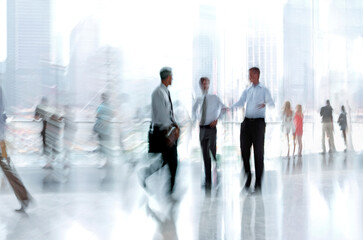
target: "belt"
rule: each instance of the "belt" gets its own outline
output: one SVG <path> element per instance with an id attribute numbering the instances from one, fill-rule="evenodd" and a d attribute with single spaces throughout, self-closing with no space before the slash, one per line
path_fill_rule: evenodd
<path id="1" fill-rule="evenodd" d="M 215 129 L 215 127 L 211 127 L 210 125 L 200 125 L 199 127 L 203 129 Z"/>
<path id="2" fill-rule="evenodd" d="M 248 121 L 264 121 L 264 118 L 249 118 L 245 117 L 245 120 Z"/>

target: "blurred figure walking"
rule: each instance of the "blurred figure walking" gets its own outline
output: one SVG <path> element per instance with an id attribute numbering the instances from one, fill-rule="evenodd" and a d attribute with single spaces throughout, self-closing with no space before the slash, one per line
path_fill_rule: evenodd
<path id="1" fill-rule="evenodd" d="M 322 107 L 320 111 L 320 114 L 322 118 L 322 143 L 323 153 L 327 152 L 326 151 L 325 142 L 325 135 L 327 136 L 329 145 L 329 152 L 334 152 L 336 151 L 334 141 L 334 137 L 333 132 L 334 134 L 333 117 L 332 115 L 333 109 L 330 104 L 330 100 L 326 100 L 326 106 Z"/>
<path id="2" fill-rule="evenodd" d="M 288 101 L 286 101 L 282 112 L 282 126 L 281 124 L 282 132 L 286 135 L 287 143 L 287 157 L 291 156 L 290 155 L 290 140 L 289 136 L 290 134 L 293 136 L 295 132 L 295 126 L 293 120 L 294 114 L 292 110 L 291 109 L 291 103 Z"/>
<path id="3" fill-rule="evenodd" d="M 113 111 L 110 106 L 109 103 L 109 97 L 106 93 L 102 93 L 101 97 L 102 101 L 100 105 L 98 106 L 96 116 L 96 120 L 95 124 L 93 128 L 94 132 L 97 134 L 99 142 L 99 150 L 101 153 L 103 158 L 100 162 L 99 168 L 103 168 L 109 163 L 110 159 L 110 149 L 108 148 L 110 144 L 111 126 L 111 121 L 114 115 Z"/>
<path id="4" fill-rule="evenodd" d="M 295 131 L 294 136 L 294 141 L 293 156 L 295 153 L 296 141 L 297 139 L 298 145 L 298 156 L 302 156 L 302 144 L 303 126 L 303 120 L 304 116 L 302 112 L 302 105 L 298 104 L 296 107 L 296 110 L 294 118 Z"/>
<path id="5" fill-rule="evenodd" d="M 69 161 L 70 158 L 70 154 L 72 150 L 74 141 L 75 135 L 77 131 L 77 126 L 75 122 L 75 118 L 73 110 L 71 106 L 70 105 L 66 105 L 64 111 L 65 109 L 64 117 L 63 115 L 64 123 L 64 153 L 63 162 L 64 168 L 69 168 L 71 164 Z"/>
<path id="6" fill-rule="evenodd" d="M 347 138 L 346 134 L 347 126 L 347 116 L 344 105 L 342 105 L 341 108 L 341 112 L 339 116 L 338 121 L 337 121 L 340 126 L 344 140 L 345 146 L 345 152 L 347 149 Z"/>
<path id="7" fill-rule="evenodd" d="M 21 205 L 20 209 L 15 211 L 24 212 L 29 205 L 31 199 L 30 195 L 26 189 L 24 185 L 20 179 L 12 162 L 6 151 L 5 136 L 6 116 L 5 112 L 2 92 L 2 88 L 0 86 L 0 136 L 1 156 L 0 165 L 5 175 L 15 194 Z"/>
<path id="8" fill-rule="evenodd" d="M 42 129 L 41 134 L 42 138 L 43 148 L 42 154 L 45 154 L 46 142 L 46 135 L 47 121 L 49 117 L 48 100 L 46 97 L 42 97 L 40 104 L 38 104 L 35 110 L 35 113 L 34 118 L 37 120 L 42 120 Z"/>
<path id="9" fill-rule="evenodd" d="M 162 162 L 156 161 L 148 167 L 140 170 L 139 175 L 142 186 L 146 189 L 146 179 L 154 173 L 166 165 L 168 165 L 170 176 L 168 194 L 171 195 L 174 190 L 175 180 L 177 171 L 178 163 L 177 144 L 180 130 L 178 125 L 176 122 L 174 114 L 173 105 L 168 88 L 172 83 L 173 78 L 172 73 L 172 69 L 169 67 L 163 67 L 160 71 L 161 84 L 152 92 L 152 101 L 151 105 L 152 109 L 152 118 L 151 129 L 153 129 L 153 134 L 156 138 L 157 142 L 154 143 L 158 146 L 156 151 L 149 148 L 149 152 L 162 153 Z"/>

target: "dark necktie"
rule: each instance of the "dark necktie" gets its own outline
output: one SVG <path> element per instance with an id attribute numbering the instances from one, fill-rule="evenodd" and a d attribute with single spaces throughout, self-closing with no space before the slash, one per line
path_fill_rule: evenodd
<path id="1" fill-rule="evenodd" d="M 202 113 L 201 118 L 200 125 L 204 126 L 205 125 L 206 115 L 206 110 L 207 106 L 206 101 L 206 95 L 203 100 L 202 107 Z"/>
<path id="2" fill-rule="evenodd" d="M 168 96 L 171 107 L 170 116 L 171 114 L 171 120 L 174 121 L 173 118 L 173 106 L 170 95 L 170 93 L 168 90 Z"/>

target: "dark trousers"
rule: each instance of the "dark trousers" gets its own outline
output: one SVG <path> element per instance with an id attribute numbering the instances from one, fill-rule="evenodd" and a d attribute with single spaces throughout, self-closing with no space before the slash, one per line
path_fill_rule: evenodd
<path id="1" fill-rule="evenodd" d="M 43 151 L 45 150 L 46 144 L 46 132 L 47 122 L 43 120 L 43 127 L 41 133 L 43 145 Z"/>
<path id="2" fill-rule="evenodd" d="M 216 141 L 217 129 L 215 128 L 210 128 L 200 127 L 200 133 L 199 138 L 200 136 L 200 142 L 202 150 L 204 164 L 205 174 L 205 183 L 207 184 L 211 184 L 211 160 L 210 153 L 211 153 L 214 159 L 215 162 L 216 160 Z"/>
<path id="3" fill-rule="evenodd" d="M 170 174 L 170 184 L 169 193 L 171 194 L 174 190 L 175 181 L 178 163 L 177 158 L 178 158 L 177 153 L 177 144 L 175 144 L 171 147 L 166 147 L 163 149 L 162 156 L 162 162 L 158 161 L 157 161 L 152 164 L 146 169 L 145 170 L 145 179 L 152 175 L 154 173 L 159 170 L 166 165 L 168 165 L 169 170 Z"/>
<path id="4" fill-rule="evenodd" d="M 264 168 L 264 146 L 265 130 L 266 124 L 263 118 L 253 119 L 246 118 L 241 124 L 240 143 L 242 157 L 245 173 L 250 176 L 251 172 L 250 161 L 251 146 L 253 145 L 254 150 L 254 154 L 256 175 L 256 181 L 255 186 L 261 186 L 262 179 Z"/>
<path id="5" fill-rule="evenodd" d="M 171 148 L 167 148 L 162 152 L 162 156 L 163 162 L 162 166 L 168 165 L 170 174 L 170 190 L 169 188 L 170 193 L 172 193 L 174 189 L 176 175 L 178 163 L 177 158 L 177 144 L 174 144 Z"/>

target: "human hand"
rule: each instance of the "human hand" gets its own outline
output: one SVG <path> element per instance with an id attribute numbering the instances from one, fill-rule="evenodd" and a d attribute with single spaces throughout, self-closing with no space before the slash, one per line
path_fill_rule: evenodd
<path id="1" fill-rule="evenodd" d="M 169 148 L 173 146 L 176 142 L 178 139 L 180 135 L 180 131 L 179 127 L 176 127 L 170 130 L 168 131 L 170 131 L 166 137 L 167 145 Z"/>
<path id="2" fill-rule="evenodd" d="M 266 106 L 265 103 L 261 103 L 263 104 L 259 104 L 257 105 L 258 109 L 266 108 L 264 107 Z"/>
<path id="3" fill-rule="evenodd" d="M 214 128 L 214 126 L 215 128 L 218 122 L 218 120 L 214 120 L 210 125 L 210 127 Z"/>

